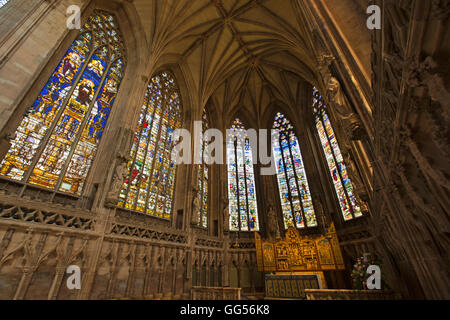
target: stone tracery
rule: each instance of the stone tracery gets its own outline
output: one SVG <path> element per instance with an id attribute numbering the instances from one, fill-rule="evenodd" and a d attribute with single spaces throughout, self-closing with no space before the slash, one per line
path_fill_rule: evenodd
<path id="1" fill-rule="evenodd" d="M 75 39 L 61 27 L 52 35 L 39 20 L 64 26 L 64 11 L 67 1 L 63 0 L 33 23 L 33 29 L 20 28 L 0 36 L 0 79 L 5 80 L 0 97 L 0 154 L 3 160 L 20 135 L 14 133 L 24 119 L 31 119 L 33 112 L 24 112 L 45 85 L 56 66 L 68 89 L 59 97 L 60 109 L 70 105 L 74 112 L 85 112 L 84 129 L 77 131 L 74 119 L 51 112 L 41 125 L 69 141 L 77 141 L 66 155 L 53 140 L 44 138 L 46 145 L 55 149 L 53 158 L 32 156 L 33 146 L 25 145 L 18 153 L 29 167 L 25 179 L 3 178 L 11 172 L 3 163 L 0 184 L 0 283 L 8 283 L 12 289 L 0 292 L 0 298 L 44 298 L 55 299 L 136 297 L 181 298 L 196 284 L 243 287 L 246 292 L 259 292 L 263 286 L 262 275 L 252 268 L 256 263 L 254 239 L 249 235 L 229 226 L 230 201 L 227 197 L 227 169 L 220 166 L 208 166 L 208 180 L 199 179 L 197 166 L 179 166 L 170 185 L 164 183 L 168 171 L 156 170 L 151 182 L 132 197 L 125 191 L 124 207 L 116 206 L 124 176 L 133 177 L 133 164 L 123 156 L 133 149 L 133 138 L 150 77 L 167 70 L 178 85 L 181 108 L 178 120 L 188 129 L 207 107 L 210 123 L 223 131 L 238 116 L 250 128 L 271 128 L 275 112 L 282 112 L 295 127 L 308 175 L 311 195 L 321 195 L 313 202 L 319 230 L 334 221 L 348 270 L 352 260 L 368 252 L 380 254 L 386 262 L 386 275 L 393 289 L 406 297 L 448 298 L 444 269 L 448 244 L 448 142 L 445 134 L 448 130 L 448 95 L 446 49 L 440 38 L 449 25 L 446 1 L 418 2 L 385 1 L 383 29 L 369 34 L 360 32 L 357 44 L 353 36 L 359 33 L 345 23 L 344 1 L 331 8 L 326 1 L 287 1 L 285 10 L 275 1 L 114 1 L 111 8 L 100 1 L 82 0 L 86 15 L 99 7 L 118 18 L 106 38 L 88 34 Z M 357 209 L 351 196 L 345 196 L 352 217 L 362 214 L 361 218 L 344 221 L 329 178 L 329 170 L 311 112 L 313 87 L 324 93 L 324 102 L 353 184 Z M 260 177 L 261 166 L 254 164 L 254 200 L 260 234 L 273 236 L 277 231 L 274 222 L 282 217 L 276 177 Z M 108 66 L 91 61 L 84 49 L 95 39 L 99 47 L 117 42 L 122 61 Z M 62 286 L 64 269 L 70 264 L 77 264 L 86 271 L 81 292 L 71 293 Z M 44 165 L 64 171 L 49 188 L 40 188 L 33 184 L 39 177 L 32 169 Z M 93 76 L 102 76 L 101 83 L 77 82 L 88 64 Z M 330 281 L 331 288 L 349 287 L 343 275 L 332 275 Z M 44 35 L 49 43 L 44 49 L 28 42 Z M 150 193 L 159 199 L 165 209 L 152 211 Z M 55 99 L 55 88 L 49 83 L 42 99 Z M 32 277 L 38 274 L 52 286 L 44 290 Z M 12 12 L 16 7 L 12 0 L 0 12 Z M 42 103 L 35 111 L 39 116 L 48 111 Z M 51 128 L 53 116 L 63 125 Z M 74 54 L 60 60 L 69 47 Z M 429 32 L 433 25 L 439 25 L 441 32 Z M 366 22 L 355 13 L 352 21 Z M 143 185 L 142 171 L 137 171 L 139 183 Z M 199 198 L 191 186 L 200 187 Z M 85 161 L 76 161 L 83 152 Z M 43 0 L 41 10 L 49 5 Z M 11 282 L 18 278 L 21 286 Z"/>

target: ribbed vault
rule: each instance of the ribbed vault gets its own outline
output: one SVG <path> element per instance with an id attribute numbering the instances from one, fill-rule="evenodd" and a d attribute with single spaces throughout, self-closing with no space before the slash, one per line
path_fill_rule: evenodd
<path id="1" fill-rule="evenodd" d="M 134 0 L 133 4 L 138 12 L 148 44 L 151 68 L 163 64 L 167 57 L 181 65 L 192 79 L 191 91 L 194 86 L 196 103 L 203 106 L 213 97 L 215 107 L 226 107 L 220 112 L 230 115 L 238 108 L 252 114 L 263 115 L 268 105 L 276 100 L 288 105 L 295 103 L 289 88 L 293 76 L 296 82 L 306 80 L 314 83 L 316 76 L 314 72 L 315 63 L 314 50 L 309 46 L 308 34 L 300 5 L 294 0 L 194 0 L 175 1 L 171 0 Z"/>

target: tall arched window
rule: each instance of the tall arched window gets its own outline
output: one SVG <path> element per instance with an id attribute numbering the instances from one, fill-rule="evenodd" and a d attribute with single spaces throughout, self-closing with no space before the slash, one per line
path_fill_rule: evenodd
<path id="1" fill-rule="evenodd" d="M 345 164 L 335 135 L 324 104 L 322 97 L 316 88 L 313 89 L 313 105 L 316 125 L 322 146 L 328 165 L 343 216 L 345 221 L 362 216 L 361 210 L 357 203 L 354 193 L 354 189 L 351 181 L 348 176 Z"/>
<path id="2" fill-rule="evenodd" d="M 148 87 L 137 126 L 130 154 L 130 160 L 128 164 L 129 174 L 125 180 L 121 191 L 118 206 L 163 218 L 170 219 L 172 212 L 173 199 L 176 171 L 176 167 L 171 158 L 171 152 L 174 144 L 173 137 L 174 130 L 181 127 L 181 102 L 179 92 L 173 76 L 167 72 L 162 72 L 152 78 Z"/>
<path id="3" fill-rule="evenodd" d="M 244 126 L 240 120 L 236 119 L 230 129 L 234 131 L 234 135 L 227 136 L 227 150 L 229 206 L 230 231 L 258 231 L 259 229 L 255 188 L 252 154 L 250 143 L 248 138 L 245 134 Z"/>
<path id="4" fill-rule="evenodd" d="M 125 53 L 117 22 L 113 16 L 97 9 L 83 27 L 79 36 L 72 44 L 51 76 L 32 106 L 30 107 L 16 131 L 9 150 L 0 165 L 0 176 L 71 194 L 80 195 L 108 119 L 123 76 L 125 65 Z"/>
<path id="5" fill-rule="evenodd" d="M 203 134 L 209 127 L 208 119 L 206 111 L 204 109 L 202 119 L 202 131 L 200 141 L 202 141 L 199 152 L 200 154 L 200 159 L 203 159 L 202 164 L 198 164 L 198 171 L 197 175 L 198 183 L 198 190 L 200 197 L 200 204 L 201 204 L 199 216 L 198 226 L 205 228 L 207 228 L 208 224 L 208 166 L 204 160 L 207 155 L 205 153 L 206 147 L 208 142 L 203 140 Z"/>
<path id="6" fill-rule="evenodd" d="M 279 136 L 273 136 L 273 143 L 274 155 L 276 163 L 278 183 L 285 228 L 292 226 L 299 228 L 304 228 L 306 223 L 306 227 L 313 227 L 317 226 L 317 222 L 313 207 L 311 195 L 304 166 L 299 144 L 292 125 L 286 117 L 280 113 L 276 114 L 273 129 L 279 130 Z"/>

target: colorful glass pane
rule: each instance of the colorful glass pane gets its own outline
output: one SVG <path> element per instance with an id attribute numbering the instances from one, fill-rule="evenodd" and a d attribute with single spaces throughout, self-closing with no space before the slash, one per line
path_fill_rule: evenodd
<path id="1" fill-rule="evenodd" d="M 106 52 L 104 46 L 99 51 L 95 53 L 91 59 L 71 97 L 55 127 L 46 146 L 39 159 L 29 179 L 30 183 L 49 188 L 54 188 L 66 162 L 74 140 L 77 136 L 81 128 L 82 123 L 84 119 L 103 76 L 104 70 L 106 67 Z"/>
<path id="2" fill-rule="evenodd" d="M 97 150 L 97 146 L 102 136 L 119 88 L 123 75 L 123 65 L 124 63 L 122 59 L 118 59 L 112 65 L 104 82 L 98 98 L 94 104 L 89 117 L 87 124 L 84 128 L 83 132 L 71 158 L 70 162 L 60 188 L 61 191 L 80 194 L 84 185 L 84 182 L 88 174 L 89 169 L 94 159 Z"/>
<path id="3" fill-rule="evenodd" d="M 259 231 L 259 226 L 257 208 L 255 182 L 253 167 L 253 163 L 251 146 L 248 138 L 245 134 L 245 129 L 240 120 L 236 119 L 231 128 L 233 135 L 228 136 L 227 141 L 227 157 L 228 179 L 229 215 L 230 223 L 229 227 L 231 231 Z"/>
<path id="4" fill-rule="evenodd" d="M 273 147 L 276 164 L 278 183 L 284 224 L 286 229 L 291 226 L 304 229 L 306 221 L 306 227 L 313 227 L 317 226 L 317 222 L 313 207 L 311 195 L 307 179 L 299 144 L 292 125 L 286 117 L 282 113 L 277 113 L 272 129 L 279 130 L 279 136 L 273 135 Z"/>
<path id="5" fill-rule="evenodd" d="M 181 100 L 173 76 L 166 72 L 162 72 L 151 79 L 149 83 L 139 118 L 130 152 L 130 160 L 128 164 L 129 176 L 124 180 L 119 199 L 118 206 L 128 209 L 167 219 L 171 218 L 176 169 L 174 163 L 171 159 L 171 152 L 174 145 L 173 134 L 174 130 L 181 127 Z"/>
<path id="6" fill-rule="evenodd" d="M 337 195 L 344 220 L 350 220 L 356 217 L 362 216 L 362 212 L 355 198 L 353 185 L 348 175 L 344 161 L 333 129 L 326 110 L 326 107 L 320 94 L 315 87 L 314 89 L 313 96 L 313 104 L 315 112 L 315 118 L 316 126 L 328 166 L 335 190 Z"/>
<path id="7" fill-rule="evenodd" d="M 11 146 L 0 166 L 0 176 L 72 194 L 81 195 L 85 180 L 94 157 L 121 82 L 125 66 L 122 42 L 114 17 L 97 9 L 83 27 L 80 35 L 72 44 L 16 130 L 15 137 L 11 142 Z"/>
<path id="8" fill-rule="evenodd" d="M 197 225 L 207 229 L 208 223 L 208 170 L 208 166 L 205 162 L 207 155 L 205 152 L 206 147 L 209 142 L 205 141 L 204 132 L 209 129 L 208 118 L 206 112 L 206 110 L 204 110 L 202 118 L 202 131 L 200 137 L 201 144 L 200 145 L 199 155 L 202 160 L 202 164 L 198 164 L 197 180 L 198 178 L 198 190 L 200 197 L 200 205 L 201 203 L 199 218 Z"/>
<path id="9" fill-rule="evenodd" d="M 74 41 L 46 84 L 28 112 L 24 117 L 21 122 L 15 133 L 15 137 L 11 142 L 11 146 L 1 164 L 0 174 L 5 177 L 17 180 L 22 180 L 28 171 L 44 137 L 45 137 L 65 99 L 72 87 L 75 79 L 80 71 L 89 53 L 92 37 L 90 33 L 83 33 Z"/>

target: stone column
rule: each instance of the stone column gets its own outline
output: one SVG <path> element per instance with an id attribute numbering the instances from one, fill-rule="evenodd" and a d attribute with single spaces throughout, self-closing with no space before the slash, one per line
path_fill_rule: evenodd
<path id="1" fill-rule="evenodd" d="M 23 300 L 30 283 L 33 275 L 36 270 L 36 268 L 32 267 L 24 267 L 22 273 L 23 271 L 22 277 L 19 284 L 15 294 L 13 300 Z"/>
<path id="2" fill-rule="evenodd" d="M 157 293 L 161 293 L 163 292 L 163 288 L 165 272 L 165 267 L 166 263 L 165 262 L 166 248 L 163 247 L 162 250 L 163 251 L 161 255 L 162 262 L 160 266 L 159 267 L 159 276 L 158 285 L 158 289 Z"/>
<path id="3" fill-rule="evenodd" d="M 56 271 L 48 296 L 48 300 L 56 300 L 57 296 L 59 292 L 66 269 L 66 268 L 62 266 L 57 266 Z"/>

